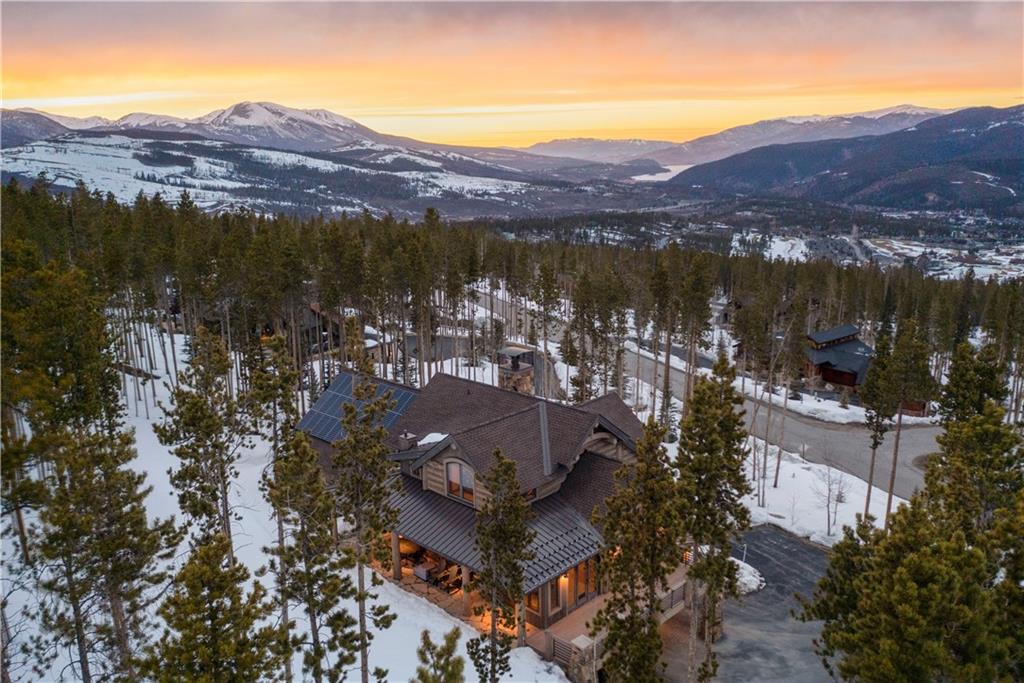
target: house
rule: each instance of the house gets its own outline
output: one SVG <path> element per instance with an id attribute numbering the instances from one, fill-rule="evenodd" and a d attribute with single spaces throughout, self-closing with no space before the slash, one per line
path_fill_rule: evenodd
<path id="1" fill-rule="evenodd" d="M 399 511 L 399 522 L 391 533 L 392 579 L 403 583 L 420 582 L 434 586 L 444 604 L 467 618 L 481 598 L 464 589 L 482 565 L 474 542 L 476 512 L 490 496 L 480 477 L 491 468 L 496 447 L 516 462 L 520 490 L 535 512 L 530 524 L 536 535 L 531 548 L 534 558 L 526 565 L 524 592 L 519 608 L 525 616 L 518 629 L 520 644 L 528 643 L 547 656 L 567 665 L 575 647 L 571 641 L 587 634 L 587 624 L 601 603 L 603 590 L 597 579 L 603 539 L 591 516 L 614 491 L 616 470 L 634 458 L 635 444 L 644 427 L 627 405 L 614 393 L 572 407 L 525 394 L 439 373 L 422 390 L 378 380 L 378 392 L 391 391 L 395 406 L 384 421 L 400 484 L 391 501 Z M 308 433 L 329 472 L 333 443 L 342 436 L 338 416 L 343 402 L 351 399 L 354 375 L 344 372 L 330 386 L 297 426 Z M 686 567 L 679 568 L 667 598 L 665 619 L 681 609 Z"/>
<path id="2" fill-rule="evenodd" d="M 840 388 L 847 388 L 854 392 L 864 381 L 874 350 L 858 339 L 860 331 L 856 325 L 848 324 L 807 334 L 808 345 L 805 352 L 806 357 L 805 376 L 812 382 L 827 383 Z"/>

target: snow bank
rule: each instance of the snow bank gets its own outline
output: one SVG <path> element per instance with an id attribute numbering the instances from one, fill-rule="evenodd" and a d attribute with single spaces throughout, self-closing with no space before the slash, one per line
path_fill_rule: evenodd
<path id="1" fill-rule="evenodd" d="M 740 593 L 745 595 L 762 589 L 766 584 L 765 580 L 758 570 L 751 565 L 734 557 L 730 559 L 738 566 L 738 581 Z"/>

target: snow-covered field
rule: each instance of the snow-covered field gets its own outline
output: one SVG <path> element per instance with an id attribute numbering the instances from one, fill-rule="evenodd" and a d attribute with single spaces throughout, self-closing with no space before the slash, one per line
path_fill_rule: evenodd
<path id="1" fill-rule="evenodd" d="M 775 260 L 804 261 L 810 256 L 804 239 L 799 237 L 772 235 L 766 235 L 754 230 L 747 232 L 737 232 L 733 234 L 732 248 L 733 252 L 744 253 L 761 253 L 766 259 Z"/>
<path id="2" fill-rule="evenodd" d="M 795 534 L 829 546 L 841 539 L 843 526 L 855 526 L 857 514 L 863 514 L 868 487 L 865 481 L 828 466 L 809 462 L 792 453 L 783 450 L 779 470 L 779 487 L 772 487 L 779 448 L 768 445 L 768 475 L 764 508 L 757 504 L 755 493 L 744 499 L 754 524 L 769 523 L 779 526 Z M 884 525 L 887 491 L 875 486 L 872 492 L 870 512 L 879 528 Z M 748 443 L 750 453 L 747 463 L 748 474 L 752 471 L 751 458 L 758 457 L 760 468 L 763 458 L 764 441 L 751 437 Z M 835 515 L 830 525 L 825 508 L 826 497 L 831 500 Z M 893 509 L 907 501 L 894 496 Z M 830 481 L 833 494 L 828 495 Z"/>
<path id="3" fill-rule="evenodd" d="M 955 279 L 964 277 L 969 270 L 973 268 L 976 278 L 983 279 L 994 277 L 1004 279 L 1024 276 L 1024 245 L 1018 244 L 979 250 L 974 253 L 959 249 L 938 247 L 911 240 L 903 240 L 888 238 L 865 239 L 868 248 L 885 259 L 901 264 L 906 259 L 916 259 L 924 254 L 931 262 L 928 272 L 939 277 Z"/>

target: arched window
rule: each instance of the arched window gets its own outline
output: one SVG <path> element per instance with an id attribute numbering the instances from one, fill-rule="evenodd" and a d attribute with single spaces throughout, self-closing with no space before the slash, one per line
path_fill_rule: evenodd
<path id="1" fill-rule="evenodd" d="M 475 476 L 472 469 L 462 463 L 455 461 L 449 461 L 446 466 L 447 492 L 449 496 L 463 500 L 471 504 L 474 502 L 474 494 Z"/>

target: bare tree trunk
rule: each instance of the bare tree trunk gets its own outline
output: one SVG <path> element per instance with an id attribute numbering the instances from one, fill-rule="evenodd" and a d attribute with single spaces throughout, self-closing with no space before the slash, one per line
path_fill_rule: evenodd
<path id="1" fill-rule="evenodd" d="M 788 411 L 788 404 L 790 389 L 790 380 L 787 372 L 784 387 L 784 393 L 783 409 L 781 421 L 780 435 L 777 452 L 773 485 L 773 488 L 778 488 L 782 449 L 784 442 L 786 419 Z"/>
<path id="2" fill-rule="evenodd" d="M 233 567 L 236 561 L 233 546 L 231 524 L 231 518 L 229 501 L 228 478 L 228 474 L 223 465 L 219 468 L 218 475 L 218 489 L 219 489 L 221 525 L 229 546 L 229 558 Z"/>
<path id="3" fill-rule="evenodd" d="M 660 338 L 660 331 L 654 329 L 652 336 L 652 367 L 653 365 L 651 388 L 650 392 L 651 398 L 651 416 L 657 416 L 657 405 L 656 396 L 658 380 L 658 342 Z"/>
<path id="4" fill-rule="evenodd" d="M 867 482 L 867 489 L 865 501 L 864 516 L 865 519 L 869 516 L 870 506 L 873 488 L 873 479 L 874 475 L 877 451 L 877 447 L 871 447 L 871 455 L 869 463 L 869 472 Z"/>
<path id="5" fill-rule="evenodd" d="M 108 589 L 108 598 L 119 660 L 119 665 L 122 669 L 121 673 L 126 674 L 127 680 L 134 680 L 136 675 L 132 661 L 132 656 L 128 630 L 126 623 L 123 600 L 114 590 Z"/>
<path id="6" fill-rule="evenodd" d="M 697 634 L 699 627 L 700 594 L 697 579 L 691 577 L 687 581 L 690 595 L 689 636 L 687 670 L 687 682 L 696 680 L 697 647 L 698 643 Z M 690 566 L 698 561 L 699 547 L 695 542 L 692 549 L 693 561 Z"/>
<path id="7" fill-rule="evenodd" d="M 893 459 L 889 483 L 885 517 L 885 523 L 888 524 L 888 520 L 891 509 L 898 463 L 898 456 L 903 414 L 902 413 L 902 402 L 897 409 L 897 420 L 894 441 Z"/>
<path id="8" fill-rule="evenodd" d="M 670 398 L 671 384 L 670 386 L 671 374 L 672 327 L 671 322 L 666 331 L 665 336 L 664 371 L 662 393 L 663 402 L 662 413 L 665 418 L 665 427 L 668 428 L 668 424 L 671 419 L 671 405 Z"/>
<path id="9" fill-rule="evenodd" d="M 357 597 L 358 611 L 359 641 L 361 683 L 369 683 L 369 668 L 368 653 L 366 607 L 366 594 L 362 542 L 357 535 L 356 544 L 357 548 L 356 559 L 357 581 L 358 599 Z"/>
<path id="10" fill-rule="evenodd" d="M 63 560 L 65 580 L 69 593 L 68 600 L 72 609 L 73 619 L 73 625 L 78 653 L 80 673 L 83 683 L 91 683 L 92 679 L 89 662 L 89 655 L 84 626 L 85 617 L 82 611 L 82 604 L 83 596 L 80 595 L 71 570 L 69 558 L 65 557 Z"/>
<path id="11" fill-rule="evenodd" d="M 279 560 L 278 576 L 277 577 L 279 594 L 281 601 L 281 620 L 282 628 L 288 629 L 289 620 L 289 610 L 288 601 L 283 594 L 284 572 Z M 284 679 L 287 683 L 291 683 L 293 678 L 292 673 L 292 659 L 290 649 L 286 649 L 283 663 L 284 673 Z M 277 519 L 278 547 L 281 552 L 285 547 L 285 533 L 283 520 L 280 513 L 276 511 L 275 515 Z M 314 632 L 314 638 L 317 636 L 316 631 L 317 625 L 313 619 L 311 619 L 311 628 Z"/>

